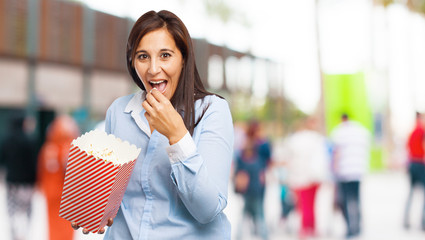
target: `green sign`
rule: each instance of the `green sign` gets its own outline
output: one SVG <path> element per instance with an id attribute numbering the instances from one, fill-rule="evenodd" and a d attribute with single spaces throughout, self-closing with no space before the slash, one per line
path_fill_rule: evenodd
<path id="1" fill-rule="evenodd" d="M 373 116 L 367 93 L 364 74 L 360 72 L 361 73 L 345 74 L 324 75 L 324 90 L 326 125 L 328 135 L 336 125 L 337 126 L 341 121 L 341 115 L 344 113 L 348 114 L 350 119 L 357 121 L 367 128 L 373 136 L 374 131 Z M 375 170 L 382 169 L 383 165 L 382 156 L 382 147 L 373 143 L 372 147 L 370 163 L 370 169 Z"/>

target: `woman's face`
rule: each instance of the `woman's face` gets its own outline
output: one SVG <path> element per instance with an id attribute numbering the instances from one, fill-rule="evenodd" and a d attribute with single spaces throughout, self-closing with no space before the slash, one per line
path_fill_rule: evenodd
<path id="1" fill-rule="evenodd" d="M 183 65 L 183 58 L 181 52 L 177 47 L 173 38 L 166 28 L 161 28 L 146 34 L 141 40 L 136 50 L 134 65 L 134 67 L 138 75 L 145 87 L 146 91 L 149 91 L 154 88 L 158 90 L 170 100 L 173 96 L 178 84 Z"/>

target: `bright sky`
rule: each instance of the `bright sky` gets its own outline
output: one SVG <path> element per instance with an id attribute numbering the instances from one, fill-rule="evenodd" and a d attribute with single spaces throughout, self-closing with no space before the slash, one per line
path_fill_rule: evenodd
<path id="1" fill-rule="evenodd" d="M 208 17 L 203 5 L 203 1 L 195 0 L 175 0 L 153 1 L 128 0 L 112 1 L 84 0 L 90 7 L 117 15 L 137 19 L 140 15 L 149 10 L 157 10 L 167 9 L 179 16 L 186 24 L 192 37 L 197 38 L 204 38 L 213 43 L 226 46 L 239 51 L 249 51 L 259 57 L 267 58 L 285 64 L 284 85 L 287 96 L 291 99 L 305 112 L 312 112 L 315 108 L 320 96 L 319 73 L 317 63 L 314 15 L 314 1 L 270 0 L 257 1 L 251 0 L 227 0 L 226 3 L 233 8 L 236 14 L 244 16 L 251 26 L 248 28 L 235 21 L 224 23 L 217 19 Z M 256 86 L 265 86 L 260 84 Z"/>
<path id="2" fill-rule="evenodd" d="M 367 82 L 373 107 L 380 109 L 385 106 L 385 97 L 389 95 L 394 128 L 402 134 L 409 128 L 412 122 L 412 111 L 425 111 L 425 94 L 421 93 L 425 87 L 425 68 L 421 67 L 425 64 L 425 24 L 424 18 L 411 14 L 405 7 L 395 6 L 385 10 L 372 6 L 371 0 L 321 0 L 319 5 L 320 45 L 322 69 L 327 73 L 351 73 L 362 71 L 368 75 Z M 226 46 L 239 51 L 251 51 L 254 55 L 271 59 L 283 64 L 285 94 L 298 105 L 300 109 L 307 113 L 313 112 L 320 97 L 320 89 L 315 18 L 315 0 L 264 0 L 260 1 L 250 0 L 224 0 L 236 13 L 245 16 L 251 25 L 248 29 L 235 20 L 225 24 L 216 19 L 208 17 L 203 5 L 203 1 L 195 0 L 171 0 L 155 1 L 125 0 L 115 1 L 81 0 L 87 3 L 90 7 L 117 15 L 136 19 L 146 11 L 167 9 L 177 14 L 186 24 L 193 38 L 204 38 L 213 43 Z M 408 80 L 412 84 L 405 84 Z"/>

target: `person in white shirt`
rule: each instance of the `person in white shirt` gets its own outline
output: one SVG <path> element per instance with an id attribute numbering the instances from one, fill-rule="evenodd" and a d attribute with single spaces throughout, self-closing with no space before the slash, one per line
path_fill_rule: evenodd
<path id="1" fill-rule="evenodd" d="M 315 219 L 315 212 L 314 208 L 316 199 L 316 194 L 319 187 L 329 176 L 329 154 L 327 148 L 327 142 L 325 137 L 317 131 L 317 122 L 315 118 L 310 117 L 302 121 L 298 129 L 285 140 L 283 153 L 281 155 L 285 164 L 287 172 L 287 182 L 290 188 L 295 194 L 297 207 L 301 214 L 301 228 L 299 233 L 301 238 L 314 236 L 316 234 Z"/>
<path id="2" fill-rule="evenodd" d="M 347 231 L 346 235 L 348 238 L 360 235 L 361 225 L 360 188 L 360 183 L 367 170 L 370 155 L 371 137 L 369 131 L 359 123 L 354 121 L 350 120 L 347 114 L 342 114 L 341 118 L 342 122 L 331 131 L 331 139 L 333 146 L 333 169 L 334 175 L 337 185 L 336 201 L 342 211 L 347 227 Z"/>

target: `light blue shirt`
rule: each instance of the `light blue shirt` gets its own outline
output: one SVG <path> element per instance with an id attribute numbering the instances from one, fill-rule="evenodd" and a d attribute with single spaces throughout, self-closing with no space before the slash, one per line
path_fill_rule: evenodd
<path id="1" fill-rule="evenodd" d="M 112 104 L 107 111 L 105 131 L 110 133 L 137 146 L 141 150 L 113 225 L 108 229 L 104 239 L 110 240 L 135 239 L 160 239 L 201 240 L 212 239 L 223 240 L 230 239 L 230 224 L 223 211 L 227 204 L 229 175 L 233 152 L 233 127 L 231 114 L 228 104 L 225 100 L 213 95 L 205 97 L 203 101 L 199 100 L 195 103 L 196 120 L 202 113 L 203 109 L 209 104 L 208 109 L 195 129 L 192 136 L 188 133 L 177 143 L 170 146 L 167 138 L 155 130 L 151 134 L 150 129 L 144 114 L 142 103 L 145 98 L 145 92 L 141 91 L 134 94 L 118 98 Z"/>

